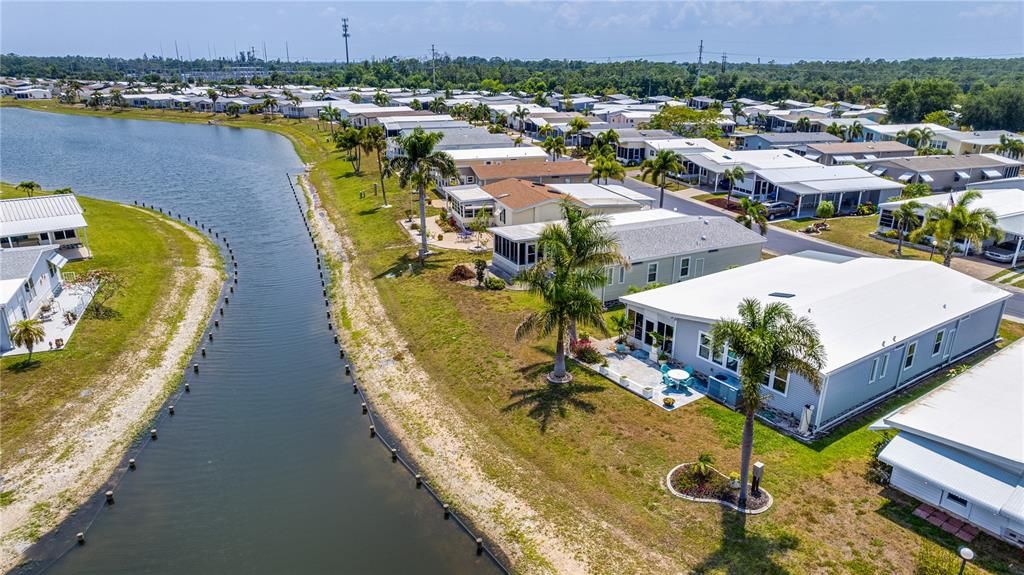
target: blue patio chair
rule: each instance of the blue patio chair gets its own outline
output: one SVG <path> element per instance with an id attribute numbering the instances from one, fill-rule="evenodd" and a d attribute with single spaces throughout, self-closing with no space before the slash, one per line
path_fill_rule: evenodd
<path id="1" fill-rule="evenodd" d="M 667 364 L 663 364 L 660 366 L 660 370 L 662 374 L 666 374 L 671 370 L 670 366 L 666 363 Z"/>

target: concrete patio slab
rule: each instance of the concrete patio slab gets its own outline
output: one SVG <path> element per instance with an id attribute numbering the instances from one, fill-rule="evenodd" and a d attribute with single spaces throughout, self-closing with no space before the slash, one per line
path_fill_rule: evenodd
<path id="1" fill-rule="evenodd" d="M 51 302 L 52 310 L 49 314 L 37 313 L 36 317 L 42 320 L 43 327 L 45 331 L 45 339 L 41 344 L 37 344 L 33 350 L 34 354 L 58 350 L 54 347 L 58 339 L 66 346 L 81 319 L 84 312 L 94 296 L 94 291 L 87 286 L 79 284 L 64 284 L 60 292 Z M 18 346 L 3 352 L 1 357 L 7 357 L 28 354 L 28 348 Z M 65 312 L 73 312 L 75 318 L 70 324 L 65 321 Z"/>
<path id="2" fill-rule="evenodd" d="M 690 386 L 669 387 L 662 382 L 662 376 L 658 363 L 640 359 L 627 354 L 619 354 L 614 351 L 615 346 L 614 338 L 595 342 L 595 346 L 607 362 L 607 366 L 590 366 L 602 375 L 630 392 L 664 409 L 671 411 L 700 399 L 706 396 L 700 390 Z M 665 405 L 664 400 L 669 397 L 675 401 L 671 408 Z"/>

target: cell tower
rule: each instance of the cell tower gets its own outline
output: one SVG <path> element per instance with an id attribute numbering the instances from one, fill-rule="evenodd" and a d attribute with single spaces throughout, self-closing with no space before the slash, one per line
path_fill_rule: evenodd
<path id="1" fill-rule="evenodd" d="M 349 26 L 348 21 L 350 20 L 346 17 L 342 19 L 343 36 L 345 44 L 346 64 L 349 64 L 349 51 L 348 40 L 350 36 L 349 31 Z"/>

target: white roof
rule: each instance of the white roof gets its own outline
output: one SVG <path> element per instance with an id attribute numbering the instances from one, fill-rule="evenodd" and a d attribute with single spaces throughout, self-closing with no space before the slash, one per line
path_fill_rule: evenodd
<path id="1" fill-rule="evenodd" d="M 878 133 L 894 136 L 901 131 L 909 131 L 916 128 L 929 128 L 935 133 L 946 131 L 952 131 L 948 128 L 937 124 L 927 123 L 913 123 L 909 124 L 877 124 L 865 125 L 865 128 Z"/>
<path id="2" fill-rule="evenodd" d="M 996 214 L 998 226 L 1002 231 L 1024 236 L 1024 186 L 1017 188 L 979 189 L 980 197 L 971 203 L 971 209 L 984 208 L 992 210 Z M 895 209 L 901 204 L 908 201 L 915 201 L 925 206 L 947 206 L 952 198 L 955 203 L 966 192 L 941 193 L 918 198 L 882 203 L 878 208 L 891 210 Z"/>
<path id="3" fill-rule="evenodd" d="M 990 512 L 1024 523 L 1024 480 L 1019 472 L 1012 472 L 939 443 L 911 434 L 901 433 L 892 439 L 879 455 L 881 461 L 908 470 L 932 483 L 940 485 L 943 489 L 967 498 L 975 505 L 980 505 Z M 955 425 L 948 425 L 954 427 L 961 425 L 959 421 Z"/>
<path id="4" fill-rule="evenodd" d="M 648 206 L 653 204 L 654 199 L 620 185 L 600 185 L 592 183 L 583 183 L 563 184 L 557 183 L 555 184 L 547 184 L 548 188 L 561 194 L 570 195 L 582 203 L 592 207 L 597 206 L 635 206 L 639 204 Z"/>
<path id="5" fill-rule="evenodd" d="M 737 306 L 743 298 L 753 297 L 763 302 L 781 301 L 790 305 L 796 313 L 809 317 L 818 328 L 828 357 L 823 373 L 830 373 L 917 335 L 933 327 L 1010 297 L 1009 293 L 966 275 L 930 262 L 892 260 L 884 258 L 839 258 L 812 252 L 802 252 L 759 262 L 657 289 L 623 297 L 624 302 L 658 310 L 674 316 L 710 323 L 736 315 Z M 791 293 L 793 297 L 777 297 L 772 293 Z"/>
<path id="6" fill-rule="evenodd" d="M 464 186 L 459 186 L 446 188 L 447 194 L 452 197 L 461 202 L 488 201 L 493 201 L 494 197 L 485 191 L 478 185 L 466 185 Z"/>
<path id="7" fill-rule="evenodd" d="M 705 138 L 671 138 L 669 139 L 646 140 L 645 144 L 652 149 L 657 150 L 668 149 L 680 154 L 708 152 L 728 153 L 726 149 Z"/>
<path id="8" fill-rule="evenodd" d="M 810 166 L 794 168 L 764 169 L 756 170 L 758 176 L 786 189 L 798 194 L 832 193 L 856 191 L 902 189 L 902 184 L 881 178 L 855 165 L 835 165 L 827 166 L 810 161 Z"/>
<path id="9" fill-rule="evenodd" d="M 73 194 L 56 194 L 51 195 L 0 200 L 0 236 L 14 236 L 61 230 L 82 228 L 87 227 L 82 208 Z"/>
<path id="10" fill-rule="evenodd" d="M 446 150 L 444 151 L 456 161 L 463 161 L 497 159 L 513 159 L 546 158 L 548 154 L 543 150 L 534 146 L 521 146 L 519 147 L 485 148 L 475 149 L 458 149 Z"/>
<path id="11" fill-rule="evenodd" d="M 995 354 L 931 392 L 882 419 L 890 427 L 958 448 L 1012 469 L 1024 472 L 1024 341 L 1020 341 Z M 957 421 L 956 425 L 949 425 L 949 421 Z"/>
<path id="12" fill-rule="evenodd" d="M 692 155 L 687 155 L 687 159 L 707 169 L 718 172 L 740 164 L 747 171 L 776 168 L 821 167 L 822 166 L 791 151 L 784 149 L 767 149 L 765 150 L 755 150 L 708 152 Z"/>

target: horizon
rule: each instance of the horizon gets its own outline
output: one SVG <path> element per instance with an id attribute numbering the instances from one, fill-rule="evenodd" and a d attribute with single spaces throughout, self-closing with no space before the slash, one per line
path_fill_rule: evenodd
<path id="1" fill-rule="evenodd" d="M 231 1 L 203 4 L 199 19 L 198 2 L 3 2 L 0 6 L 0 53 L 28 56 L 55 57 L 69 56 L 131 58 L 146 56 L 185 60 L 232 58 L 251 47 L 260 59 L 283 62 L 340 63 L 346 59 L 340 18 L 350 18 L 349 52 L 352 63 L 393 57 L 428 59 L 432 43 L 440 56 L 494 58 L 529 61 L 549 59 L 594 62 L 646 61 L 696 63 L 703 39 L 703 63 L 762 63 L 791 64 L 803 61 L 907 60 L 933 58 L 1024 58 L 1024 3 L 1006 2 L 869 2 L 865 3 L 777 2 L 603 2 L 598 4 L 575 2 L 389 2 L 385 3 L 275 2 L 242 3 Z M 914 29 L 935 29 L 957 21 L 956 42 L 918 42 L 908 35 L 908 21 Z M 851 38 L 849 42 L 834 42 L 837 34 Z M 87 28 L 79 25 L 86 20 L 101 23 Z"/>

